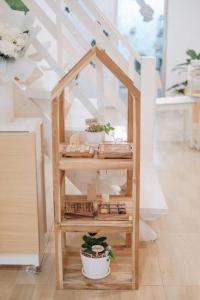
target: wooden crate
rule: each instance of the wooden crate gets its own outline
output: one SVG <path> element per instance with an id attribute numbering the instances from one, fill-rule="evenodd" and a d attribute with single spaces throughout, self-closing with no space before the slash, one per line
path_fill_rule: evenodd
<path id="1" fill-rule="evenodd" d="M 128 220 L 129 218 L 129 214 L 127 213 L 126 206 L 123 202 L 123 204 L 117 203 L 100 203 L 99 205 L 98 203 L 97 219 L 100 220 Z"/>
<path id="2" fill-rule="evenodd" d="M 89 201 L 84 202 L 70 201 L 71 202 L 66 201 L 65 206 L 65 217 L 77 217 L 81 216 L 90 217 L 94 217 L 94 209 L 93 202 L 87 202 Z"/>
<path id="3" fill-rule="evenodd" d="M 99 145 L 98 150 L 98 158 L 106 159 L 107 158 L 121 158 L 128 159 L 132 158 L 133 154 L 133 147 L 131 143 L 103 143 Z"/>
<path id="4" fill-rule="evenodd" d="M 62 155 L 65 157 L 74 157 L 87 158 L 91 158 L 93 157 L 95 152 L 93 147 L 90 147 L 92 146 L 82 144 L 82 145 L 73 145 L 67 144 L 69 145 L 64 145 L 62 151 Z"/>

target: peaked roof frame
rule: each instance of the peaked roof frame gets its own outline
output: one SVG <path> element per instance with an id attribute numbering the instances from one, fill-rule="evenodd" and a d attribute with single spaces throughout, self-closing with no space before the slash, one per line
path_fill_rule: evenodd
<path id="1" fill-rule="evenodd" d="M 97 47 L 90 49 L 67 73 L 62 77 L 53 89 L 51 93 L 51 95 L 52 99 L 53 99 L 59 96 L 65 87 L 67 87 L 72 80 L 76 78 L 76 77 L 79 73 L 81 71 L 96 57 L 102 62 L 104 66 L 108 68 L 114 76 L 118 78 L 128 89 L 131 94 L 137 100 L 141 99 L 140 98 L 140 91 L 135 87 L 134 83 L 125 73 L 110 57 L 103 49 L 100 49 Z"/>
<path id="2" fill-rule="evenodd" d="M 65 133 L 66 129 L 65 124 L 65 89 L 76 76 L 82 70 L 96 57 L 112 72 L 114 76 L 120 80 L 128 89 L 127 127 L 127 140 L 134 145 L 133 169 L 127 169 L 127 181 L 126 196 L 133 197 L 134 208 L 133 213 L 133 230 L 127 240 L 132 240 L 132 275 L 132 287 L 138 287 L 139 251 L 139 235 L 140 183 L 140 100 L 140 93 L 132 81 L 122 70 L 108 55 L 105 51 L 98 48 L 92 48 L 79 60 L 66 75 L 64 75 L 51 92 L 52 99 L 51 103 L 52 107 L 52 143 L 53 165 L 53 178 L 54 192 L 55 214 L 55 223 L 57 230 L 55 230 L 56 248 L 56 260 L 57 280 L 59 288 L 63 286 L 63 269 L 62 258 L 61 235 L 61 231 L 59 225 L 62 219 L 61 209 L 63 200 L 61 184 L 65 176 L 65 172 L 64 169 L 60 168 L 60 161 L 61 155 L 60 148 L 61 144 L 65 142 Z M 67 169 L 68 165 L 66 160 L 65 167 Z M 104 167 L 106 170 L 106 161 Z M 79 167 L 81 170 L 81 163 Z"/>

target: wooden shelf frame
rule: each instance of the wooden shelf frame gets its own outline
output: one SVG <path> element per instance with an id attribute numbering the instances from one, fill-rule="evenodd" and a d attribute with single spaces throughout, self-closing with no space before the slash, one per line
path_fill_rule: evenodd
<path id="1" fill-rule="evenodd" d="M 75 289 L 100 289 L 131 290 L 133 287 L 132 280 L 131 257 L 131 249 L 124 246 L 112 246 L 116 254 L 116 260 L 111 262 L 111 274 L 107 277 L 101 280 L 94 280 L 86 279 L 81 273 L 81 262 L 79 253 L 79 249 L 75 247 L 67 247 L 63 255 L 64 275 L 64 283 L 63 281 L 64 288 Z"/>
<path id="2" fill-rule="evenodd" d="M 67 288 L 79 288 L 78 283 L 71 278 L 69 285 L 64 279 L 63 241 L 65 241 L 66 232 L 85 232 L 89 231 L 106 232 L 126 232 L 126 245 L 127 249 L 131 249 L 129 253 L 131 264 L 131 278 L 128 283 L 122 286 L 133 289 L 138 288 L 138 283 L 139 241 L 139 222 L 140 168 L 140 93 L 132 81 L 108 55 L 105 51 L 96 47 L 88 51 L 80 60 L 57 84 L 51 93 L 52 109 L 52 132 L 53 166 L 53 189 L 55 220 L 55 243 L 56 265 L 56 283 L 58 289 Z M 123 159 L 69 158 L 63 158 L 60 150 L 62 145 L 65 141 L 65 119 L 64 115 L 65 95 L 65 90 L 76 77 L 94 58 L 98 58 L 113 74 L 116 77 L 128 88 L 128 114 L 127 118 L 128 122 L 128 142 L 133 143 L 134 147 L 133 159 Z M 65 170 L 88 170 L 115 169 L 127 169 L 127 184 L 126 193 L 123 197 L 132 203 L 132 220 L 122 221 L 115 221 L 79 220 L 63 220 L 64 210 L 64 205 L 67 198 L 64 194 Z M 103 287 L 103 281 L 98 284 L 85 284 L 85 288 L 94 288 Z M 107 284 L 105 281 L 105 288 L 116 289 L 118 284 Z M 118 276 L 116 280 L 121 280 Z"/>

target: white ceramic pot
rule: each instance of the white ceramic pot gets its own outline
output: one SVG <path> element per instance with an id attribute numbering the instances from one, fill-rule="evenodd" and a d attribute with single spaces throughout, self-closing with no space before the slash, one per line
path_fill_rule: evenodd
<path id="1" fill-rule="evenodd" d="M 82 264 L 83 268 L 82 267 L 82 272 L 85 277 L 92 279 L 100 279 L 104 278 L 109 275 L 110 271 L 110 260 L 108 256 L 98 258 L 94 257 L 88 257 L 83 254 L 80 252 Z"/>
<path id="2" fill-rule="evenodd" d="M 3 124 L 14 120 L 13 100 L 12 85 L 12 83 L 11 82 L 7 83 L 4 83 L 0 81 L 0 123 Z"/>
<path id="3" fill-rule="evenodd" d="M 89 132 L 87 131 L 85 132 L 86 136 L 86 142 L 89 144 L 98 144 L 104 141 L 105 139 L 105 132 Z"/>

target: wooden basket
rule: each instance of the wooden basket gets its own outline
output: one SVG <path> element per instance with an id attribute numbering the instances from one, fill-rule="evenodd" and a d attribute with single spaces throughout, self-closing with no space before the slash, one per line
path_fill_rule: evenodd
<path id="1" fill-rule="evenodd" d="M 99 144 L 98 151 L 98 158 L 106 159 L 107 158 L 121 158 L 128 159 L 132 158 L 133 152 L 133 148 L 132 144 L 128 143 L 101 143 L 103 144 Z"/>
<path id="2" fill-rule="evenodd" d="M 68 202 L 68 200 L 65 204 L 65 217 L 74 217 L 78 216 L 89 217 L 94 217 L 94 209 L 93 202 L 88 202 L 90 201 L 82 202 L 72 201 Z"/>
<path id="3" fill-rule="evenodd" d="M 62 151 L 62 155 L 65 157 L 76 157 L 85 158 L 89 158 L 93 157 L 95 152 L 93 147 L 92 147 L 88 145 L 80 144 L 82 145 L 73 145 L 67 144 L 69 145 L 64 145 Z"/>
<path id="4" fill-rule="evenodd" d="M 99 205 L 98 203 L 97 219 L 100 220 L 127 220 L 129 219 L 129 215 L 128 215 L 126 210 L 126 206 L 123 202 L 123 204 L 117 203 L 100 203 Z"/>

